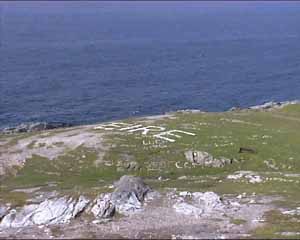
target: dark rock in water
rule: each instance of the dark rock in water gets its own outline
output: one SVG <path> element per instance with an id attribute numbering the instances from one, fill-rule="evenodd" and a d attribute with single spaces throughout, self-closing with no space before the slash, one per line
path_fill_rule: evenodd
<path id="1" fill-rule="evenodd" d="M 143 202 L 146 195 L 152 189 L 147 185 L 146 185 L 140 177 L 126 176 L 125 174 L 115 185 L 116 189 L 115 190 L 112 194 L 111 196 L 111 200 L 116 207 L 117 212 L 121 213 L 126 215 L 141 209 L 142 205 L 142 201 Z"/>
<path id="2" fill-rule="evenodd" d="M 46 130 L 58 128 L 71 127 L 72 125 L 73 124 L 54 122 L 50 123 L 44 122 L 38 122 L 34 123 L 23 123 L 15 127 L 8 127 L 1 130 L 0 131 L 1 132 L 6 134 L 17 133 L 32 132 Z"/>

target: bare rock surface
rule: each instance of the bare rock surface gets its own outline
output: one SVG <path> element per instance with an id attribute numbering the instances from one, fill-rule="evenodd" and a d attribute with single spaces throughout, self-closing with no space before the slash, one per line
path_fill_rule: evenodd
<path id="1" fill-rule="evenodd" d="M 3 218 L 0 224 L 0 227 L 10 227 L 14 228 L 30 226 L 31 225 L 52 224 L 65 223 L 76 217 L 80 212 L 82 212 L 89 202 L 85 197 L 80 196 L 78 199 L 63 197 L 54 199 L 46 200 L 39 204 L 26 205 L 19 210 L 13 209 Z"/>
<path id="2" fill-rule="evenodd" d="M 18 140 L 16 144 L 8 147 L 4 145 L 0 145 L 0 175 L 4 174 L 6 170 L 12 168 L 12 166 L 24 166 L 27 159 L 32 158 L 33 154 L 39 156 L 52 160 L 58 157 L 66 154 L 66 152 L 71 151 L 81 146 L 94 149 L 99 150 L 98 159 L 97 161 L 101 161 L 103 156 L 102 156 L 105 149 L 103 145 L 102 133 L 88 132 L 89 126 L 88 126 L 77 129 L 71 129 L 51 135 L 49 132 L 45 132 L 40 135 L 37 135 Z"/>
<path id="3" fill-rule="evenodd" d="M 176 212 L 181 213 L 187 215 L 192 215 L 198 217 L 205 215 L 210 214 L 215 211 L 223 210 L 225 205 L 222 201 L 220 196 L 213 192 L 203 192 L 205 193 L 199 192 L 190 193 L 188 192 L 180 192 L 176 202 L 173 206 Z M 186 201 L 187 197 L 190 201 L 190 203 L 187 203 Z M 175 198 L 176 200 L 176 195 Z"/>
<path id="4" fill-rule="evenodd" d="M 243 199 L 233 196 L 221 196 L 213 192 L 195 192 L 168 190 L 158 195 L 140 180 L 130 176 L 126 176 L 117 182 L 115 192 L 100 194 L 88 207 L 85 198 L 75 200 L 65 197 L 53 199 L 39 205 L 29 205 L 25 207 L 13 217 L 11 211 L 8 215 L 15 228 L 0 228 L 0 237 L 61 238 L 133 238 L 178 238 L 244 238 L 250 230 L 263 224 L 263 213 L 271 209 L 272 205 L 257 204 L 258 200 L 256 195 L 245 195 Z M 135 191 L 135 197 L 143 203 L 143 211 L 135 211 L 135 214 L 129 214 L 123 217 L 111 218 L 117 209 L 112 201 L 112 194 L 124 192 Z M 92 220 L 84 214 L 76 218 L 81 211 L 91 211 L 97 220 Z M 238 219 L 242 217 L 245 223 L 241 225 L 232 224 L 231 219 Z M 130 197 L 126 194 L 116 199 L 123 199 L 119 203 L 127 204 Z M 251 204 L 242 202 L 247 198 L 253 200 Z M 67 222 L 74 218 L 69 224 L 58 224 Z M 147 198 L 152 200 L 145 203 Z M 101 221 L 107 219 L 111 221 Z"/>

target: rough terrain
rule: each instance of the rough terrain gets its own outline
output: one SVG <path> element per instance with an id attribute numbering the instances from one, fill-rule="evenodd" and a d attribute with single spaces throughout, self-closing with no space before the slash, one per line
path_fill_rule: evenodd
<path id="1" fill-rule="evenodd" d="M 300 105 L 297 101 L 285 103 L 270 103 L 245 109 L 232 109 L 228 112 L 212 113 L 190 110 L 174 112 L 159 116 L 135 118 L 112 122 L 81 126 L 47 129 L 45 124 L 27 125 L 17 128 L 5 129 L 0 135 L 0 237 L 55 238 L 179 238 L 299 238 L 300 220 Z"/>

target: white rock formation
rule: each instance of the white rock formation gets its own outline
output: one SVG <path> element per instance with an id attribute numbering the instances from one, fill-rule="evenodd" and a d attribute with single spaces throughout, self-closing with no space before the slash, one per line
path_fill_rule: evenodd
<path id="1" fill-rule="evenodd" d="M 82 212 L 89 202 L 89 200 L 82 196 L 77 199 L 63 197 L 54 199 L 46 200 L 39 204 L 33 204 L 24 206 L 20 211 L 13 209 L 3 218 L 0 224 L 0 227 L 6 228 L 7 227 L 22 227 L 27 226 L 34 225 L 55 224 L 66 223 L 77 216 L 81 212 Z"/>

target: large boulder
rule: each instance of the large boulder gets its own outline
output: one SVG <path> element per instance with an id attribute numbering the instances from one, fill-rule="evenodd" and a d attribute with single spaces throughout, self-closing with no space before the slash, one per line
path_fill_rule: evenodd
<path id="1" fill-rule="evenodd" d="M 115 183 L 115 189 L 112 193 L 102 194 L 94 201 L 94 205 L 91 207 L 91 211 L 96 218 L 108 218 L 112 217 L 117 212 L 124 215 L 129 215 L 138 211 L 142 210 L 142 205 L 145 200 L 146 196 L 150 198 L 157 194 L 149 194 L 154 193 L 148 185 L 146 185 L 140 177 L 129 176 L 125 175 L 120 178 L 120 180 Z"/>
<path id="2" fill-rule="evenodd" d="M 33 225 L 56 224 L 64 223 L 68 222 L 82 212 L 89 202 L 89 200 L 82 196 L 76 199 L 64 197 L 52 199 L 48 199 L 39 204 L 33 204 L 24 206 L 20 211 L 13 209 L 3 218 L 0 224 L 0 227 L 23 227 Z"/>
<path id="3" fill-rule="evenodd" d="M 146 195 L 152 189 L 147 185 L 146 185 L 140 177 L 135 177 L 126 175 L 121 177 L 119 181 L 115 183 L 115 187 L 116 187 L 115 191 L 113 192 L 111 196 L 111 200 L 116 207 L 116 209 L 119 213 L 124 214 L 126 215 L 141 209 L 142 205 L 142 201 L 143 202 Z"/>

